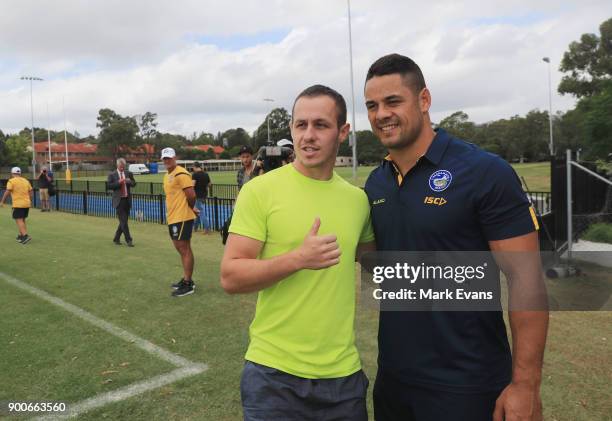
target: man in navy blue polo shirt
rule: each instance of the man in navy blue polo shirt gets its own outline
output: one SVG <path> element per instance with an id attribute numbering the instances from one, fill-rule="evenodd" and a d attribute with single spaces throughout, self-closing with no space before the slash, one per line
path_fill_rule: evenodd
<path id="1" fill-rule="evenodd" d="M 388 150 L 389 156 L 368 178 L 365 188 L 372 207 L 372 219 L 378 251 L 513 251 L 538 252 L 537 220 L 514 171 L 504 160 L 473 145 L 453 137 L 441 129 L 433 131 L 429 115 L 431 98 L 420 69 L 410 58 L 393 54 L 379 59 L 369 68 L 365 88 L 366 107 L 373 131 Z M 381 312 L 379 328 L 379 367 L 374 390 L 374 407 L 376 420 L 419 421 L 530 421 L 541 420 L 540 382 L 548 319 L 546 311 L 509 311 L 509 318 L 514 347 L 511 353 L 501 312 Z M 508 277 L 521 270 L 515 262 L 501 268 Z M 535 269 L 530 275 L 539 280 L 540 273 Z"/>

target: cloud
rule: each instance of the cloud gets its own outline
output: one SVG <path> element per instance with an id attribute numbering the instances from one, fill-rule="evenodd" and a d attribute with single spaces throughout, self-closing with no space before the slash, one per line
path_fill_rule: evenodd
<path id="1" fill-rule="evenodd" d="M 263 2 L 246 0 L 231 2 L 171 1 L 89 2 L 58 0 L 51 2 L 28 0 L 4 3 L 0 21 L 0 129 L 13 132 L 29 124 L 29 87 L 18 79 L 28 72 L 47 79 L 34 85 L 35 125 L 44 126 L 47 101 L 51 111 L 51 127 L 62 128 L 61 98 L 65 98 L 69 130 L 77 130 L 82 134 L 98 133 L 95 125 L 98 109 L 107 107 L 127 116 L 151 111 L 159 113 L 160 129 L 185 134 L 242 127 L 252 132 L 262 121 L 272 105 L 290 109 L 294 96 L 309 84 L 324 83 L 336 88 L 350 101 L 348 34 L 345 3 L 316 0 L 305 2 L 281 0 Z M 416 2 L 354 0 L 352 4 L 357 129 L 368 128 L 362 93 L 365 73 L 373 60 L 392 51 L 412 56 L 421 66 L 433 95 L 432 116 L 435 122 L 457 110 L 464 110 L 478 123 L 522 113 L 534 108 L 548 108 L 547 68 L 540 58 L 550 56 L 553 62 L 553 86 L 557 85 L 561 76 L 555 69 L 568 45 L 585 32 L 595 32 L 609 9 L 606 1 L 572 2 L 563 5 L 547 0 L 534 6 L 528 1 L 490 3 L 482 0 L 436 2 L 426 7 Z M 573 99 L 554 96 L 555 110 L 573 106 Z M 274 98 L 275 104 L 265 103 L 262 98 Z M 31 21 L 33 31 L 23 31 Z"/>

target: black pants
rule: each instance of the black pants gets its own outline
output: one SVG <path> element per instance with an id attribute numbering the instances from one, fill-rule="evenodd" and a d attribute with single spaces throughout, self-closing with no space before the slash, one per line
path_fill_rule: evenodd
<path id="1" fill-rule="evenodd" d="M 502 390 L 478 393 L 456 393 L 445 391 L 405 385 L 379 370 L 376 379 L 373 393 L 374 413 L 376 421 L 438 421 L 442 420 L 463 421 L 492 421 L 496 401 Z"/>
<path id="2" fill-rule="evenodd" d="M 128 223 L 129 216 L 130 210 L 130 201 L 126 198 L 122 198 L 116 210 L 119 221 L 119 224 L 115 234 L 114 241 L 119 241 L 122 233 L 124 235 L 126 242 L 132 242 L 132 238 L 130 234 Z"/>

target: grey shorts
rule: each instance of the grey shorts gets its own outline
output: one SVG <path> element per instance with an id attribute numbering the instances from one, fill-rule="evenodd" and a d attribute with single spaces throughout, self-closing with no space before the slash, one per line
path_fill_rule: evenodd
<path id="1" fill-rule="evenodd" d="M 244 421 L 316 421 L 367 421 L 366 394 L 369 382 L 362 370 L 346 377 L 327 379 L 309 379 L 297 377 L 270 367 L 247 361 L 244 367 L 241 380 L 241 391 Z"/>

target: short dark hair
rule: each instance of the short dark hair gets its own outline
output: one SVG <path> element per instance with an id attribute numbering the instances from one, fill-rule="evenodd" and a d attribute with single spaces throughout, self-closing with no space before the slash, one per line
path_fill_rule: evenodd
<path id="1" fill-rule="evenodd" d="M 405 84 L 413 89 L 417 93 L 426 87 L 424 76 L 419 66 L 410 58 L 399 54 L 389 54 L 378 59 L 371 65 L 367 73 L 366 82 L 377 76 L 383 76 L 395 74 L 399 74 L 403 79 Z"/>
<path id="2" fill-rule="evenodd" d="M 335 102 L 337 113 L 337 124 L 339 128 L 346 124 L 347 118 L 347 108 L 346 103 L 342 95 L 333 89 L 320 84 L 316 84 L 307 88 L 297 96 L 294 102 L 292 110 L 292 120 L 294 112 L 295 105 L 300 98 L 305 97 L 312 98 L 322 96 L 328 96 Z"/>

